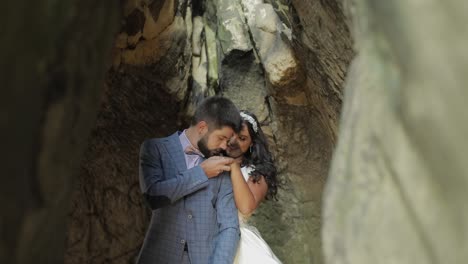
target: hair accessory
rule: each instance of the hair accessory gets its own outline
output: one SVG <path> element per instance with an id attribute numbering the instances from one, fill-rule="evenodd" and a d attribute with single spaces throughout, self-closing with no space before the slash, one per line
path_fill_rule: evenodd
<path id="1" fill-rule="evenodd" d="M 254 131 L 256 134 L 258 131 L 258 127 L 257 123 L 252 116 L 249 115 L 242 112 L 240 112 L 240 114 L 243 120 L 244 120 L 250 123 L 251 124 Z"/>

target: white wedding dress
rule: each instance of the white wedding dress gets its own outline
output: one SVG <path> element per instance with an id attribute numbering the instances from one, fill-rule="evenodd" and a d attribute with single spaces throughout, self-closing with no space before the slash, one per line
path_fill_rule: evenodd
<path id="1" fill-rule="evenodd" d="M 281 264 L 281 262 L 274 254 L 266 242 L 264 241 L 259 232 L 254 226 L 248 224 L 248 220 L 251 215 L 244 215 L 239 212 L 239 223 L 240 231 L 241 235 L 238 248 L 237 253 L 234 260 L 234 264 Z M 241 169 L 244 179 L 247 181 L 249 177 L 249 173 L 254 169 L 251 167 L 242 167 Z"/>

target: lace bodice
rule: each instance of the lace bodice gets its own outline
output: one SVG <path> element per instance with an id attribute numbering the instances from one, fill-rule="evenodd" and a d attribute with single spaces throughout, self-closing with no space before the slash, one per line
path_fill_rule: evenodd
<path id="1" fill-rule="evenodd" d="M 247 180 L 248 182 L 249 176 L 250 178 L 249 174 L 254 170 L 254 167 L 252 166 L 243 166 L 245 167 L 241 167 L 241 171 L 243 176 L 246 182 Z"/>

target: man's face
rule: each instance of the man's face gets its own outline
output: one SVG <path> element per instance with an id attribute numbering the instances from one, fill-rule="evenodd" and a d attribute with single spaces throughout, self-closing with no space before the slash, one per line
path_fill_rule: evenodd
<path id="1" fill-rule="evenodd" d="M 233 136 L 234 132 L 232 128 L 227 126 L 223 126 L 223 127 L 219 129 L 215 129 L 207 132 L 203 136 L 198 142 L 197 144 L 200 151 L 206 158 L 213 156 L 218 156 L 226 151 L 228 142 Z"/>
<path id="2" fill-rule="evenodd" d="M 249 133 L 247 126 L 243 123 L 242 128 L 242 129 L 238 135 L 230 140 L 227 150 L 227 155 L 233 158 L 236 158 L 241 156 L 247 152 L 252 143 L 252 139 Z"/>

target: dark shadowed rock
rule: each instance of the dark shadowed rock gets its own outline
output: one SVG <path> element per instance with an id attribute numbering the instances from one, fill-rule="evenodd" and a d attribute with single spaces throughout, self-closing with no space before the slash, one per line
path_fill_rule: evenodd
<path id="1" fill-rule="evenodd" d="M 0 203 L 2 214 L 0 218 L 0 263 L 63 263 L 65 234 L 70 200 L 81 159 L 86 147 L 89 134 L 95 121 L 100 93 L 102 89 L 105 69 L 109 65 L 112 36 L 117 30 L 119 9 L 116 1 L 85 1 L 58 1 L 11 2 L 2 4 L 0 19 L 2 29 L 0 45 L 0 79 L 2 95 L 0 104 L 2 136 L 2 183 L 0 187 Z"/>

